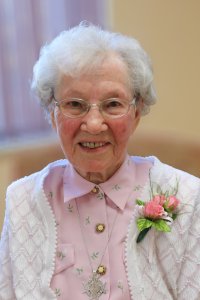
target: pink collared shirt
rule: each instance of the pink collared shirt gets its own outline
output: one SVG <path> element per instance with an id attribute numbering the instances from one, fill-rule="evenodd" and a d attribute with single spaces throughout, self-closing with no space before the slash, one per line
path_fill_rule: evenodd
<path id="1" fill-rule="evenodd" d="M 97 269 L 100 264 L 106 267 L 106 274 L 99 276 L 106 292 L 101 295 L 100 300 L 129 300 L 130 297 L 124 257 L 126 236 L 136 199 L 139 198 L 143 188 L 148 179 L 149 169 L 153 164 L 147 159 L 132 157 L 127 157 L 120 169 L 107 181 L 97 186 L 94 183 L 87 181 L 79 175 L 69 162 L 65 168 L 60 167 L 57 171 L 50 174 L 45 180 L 44 189 L 54 212 L 57 223 L 57 251 L 55 267 L 55 271 L 51 283 L 51 287 L 59 300 L 73 300 L 71 299 L 84 300 L 91 299 L 86 293 L 88 285 L 87 284 L 92 275 L 92 271 Z M 104 229 L 102 232 L 98 232 L 95 227 L 99 224 L 103 225 Z M 64 176 L 57 176 L 56 172 L 62 172 Z M 63 181 L 57 179 L 62 177 Z"/>

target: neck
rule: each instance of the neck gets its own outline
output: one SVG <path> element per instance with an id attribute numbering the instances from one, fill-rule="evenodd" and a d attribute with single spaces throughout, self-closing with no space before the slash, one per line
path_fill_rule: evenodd
<path id="1" fill-rule="evenodd" d="M 94 182 L 92 183 L 99 184 L 105 182 L 107 180 L 109 180 L 107 179 L 113 175 L 109 176 L 107 174 L 105 175 L 99 172 L 100 173 L 88 172 L 84 177 L 87 181 Z"/>
<path id="2" fill-rule="evenodd" d="M 105 170 L 101 172 L 83 172 L 82 170 L 75 168 L 78 173 L 85 179 L 88 181 L 92 182 L 96 184 L 99 184 L 104 182 L 108 180 L 120 167 L 122 163 L 119 164 L 115 166 L 117 167 L 110 169 L 112 170 Z"/>

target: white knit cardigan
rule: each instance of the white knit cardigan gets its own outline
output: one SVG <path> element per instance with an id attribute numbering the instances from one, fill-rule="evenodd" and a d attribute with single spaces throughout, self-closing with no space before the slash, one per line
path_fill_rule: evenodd
<path id="1" fill-rule="evenodd" d="M 141 243 L 135 243 L 138 232 L 136 225 L 136 212 L 133 210 L 133 216 L 127 231 L 126 248 L 125 254 L 126 258 L 126 268 L 130 291 L 131 299 L 138 300 L 178 300 L 200 300 L 200 179 L 161 163 L 157 158 L 151 158 L 154 164 L 151 170 L 151 181 L 158 183 L 163 192 L 169 190 L 176 185 L 178 180 L 179 186 L 177 196 L 181 201 L 179 215 L 172 225 L 172 231 L 168 233 L 159 232 L 151 229 Z M 58 166 L 65 166 L 67 162 L 63 160 L 49 165 L 41 171 L 17 181 L 8 188 L 5 220 L 0 245 L 0 300 L 46 300 L 57 299 L 50 287 L 50 282 L 54 271 L 56 248 L 56 224 L 54 215 L 44 193 L 43 182 L 48 173 Z M 150 182 L 147 183 L 140 198 L 145 201 L 149 201 Z"/>

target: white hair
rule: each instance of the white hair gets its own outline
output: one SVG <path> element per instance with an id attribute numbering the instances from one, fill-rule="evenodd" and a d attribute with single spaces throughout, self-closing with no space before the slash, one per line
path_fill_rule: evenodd
<path id="1" fill-rule="evenodd" d="M 41 104 L 47 113 L 49 112 L 51 107 L 53 94 L 60 77 L 63 74 L 69 75 L 73 77 L 89 70 L 94 69 L 99 66 L 104 58 L 111 53 L 116 53 L 126 65 L 128 70 L 129 78 L 134 95 L 139 95 L 143 101 L 142 115 L 148 113 L 150 109 L 150 105 L 154 104 L 156 100 L 156 96 L 153 84 L 153 73 L 150 59 L 137 40 L 118 33 L 109 32 L 91 24 L 82 23 L 81 24 L 66 31 L 61 32 L 51 43 L 46 45 L 41 49 L 40 56 L 34 67 L 33 72 L 32 89 L 40 99 Z"/>

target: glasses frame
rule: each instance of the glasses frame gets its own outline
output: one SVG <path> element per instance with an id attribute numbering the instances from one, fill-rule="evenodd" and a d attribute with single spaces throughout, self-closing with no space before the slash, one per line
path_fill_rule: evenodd
<path id="1" fill-rule="evenodd" d="M 87 104 L 87 110 L 80 115 L 79 116 L 75 116 L 64 114 L 60 107 L 60 104 L 65 101 L 68 100 L 66 99 L 65 99 L 58 101 L 53 95 L 53 100 L 55 104 L 55 106 L 59 108 L 60 112 L 66 117 L 73 119 L 78 119 L 85 116 L 91 109 L 92 108 L 98 108 L 102 116 L 106 119 L 116 119 L 124 116 L 128 114 L 129 111 L 131 106 L 136 106 L 137 97 L 135 95 L 134 97 L 128 104 L 127 112 L 123 114 L 119 115 L 108 115 L 101 109 L 102 105 L 103 102 L 109 100 L 120 100 L 117 98 L 110 98 L 106 99 L 99 103 L 88 103 L 86 100 L 79 98 L 72 97 L 68 99 L 81 101 L 82 101 Z"/>

